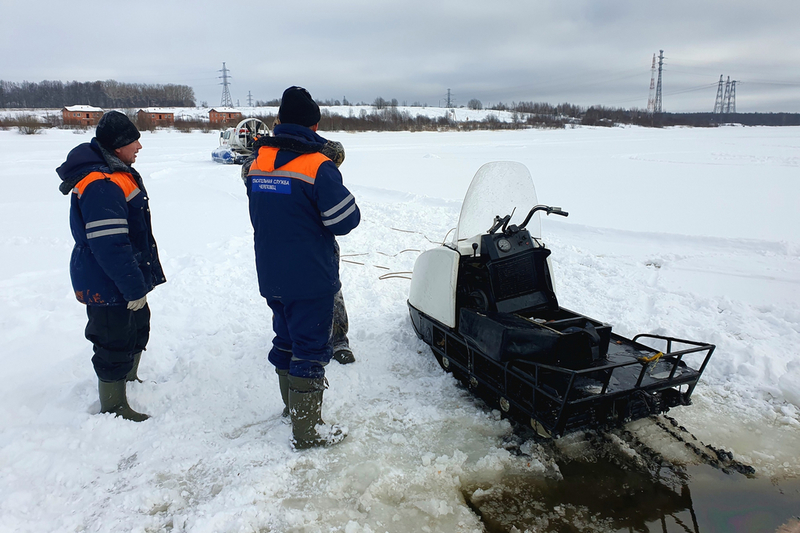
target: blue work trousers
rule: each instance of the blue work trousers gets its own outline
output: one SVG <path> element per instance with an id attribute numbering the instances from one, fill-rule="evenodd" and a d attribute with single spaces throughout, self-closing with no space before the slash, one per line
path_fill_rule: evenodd
<path id="1" fill-rule="evenodd" d="M 84 335 L 93 345 L 94 355 L 92 360 L 96 374 L 100 380 L 110 382 L 123 380 L 133 367 L 134 355 L 146 349 L 149 338 L 151 316 L 148 304 L 138 311 L 129 311 L 125 305 L 101 306 L 86 305 L 88 320 Z"/>
<path id="2" fill-rule="evenodd" d="M 267 298 L 267 303 L 273 313 L 273 328 L 275 335 L 272 348 L 269 353 L 269 361 L 279 370 L 288 370 L 291 376 L 315 379 L 324 377 L 324 366 L 328 364 L 332 356 L 330 343 L 333 319 L 334 295 L 319 298 L 294 300 Z"/>

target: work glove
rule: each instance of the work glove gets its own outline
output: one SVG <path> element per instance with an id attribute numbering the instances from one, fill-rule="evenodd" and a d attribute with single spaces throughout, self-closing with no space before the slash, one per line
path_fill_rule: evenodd
<path id="1" fill-rule="evenodd" d="M 145 306 L 147 302 L 146 295 L 141 298 L 136 300 L 130 301 L 127 304 L 127 309 L 133 311 L 137 311 L 141 309 Z"/>

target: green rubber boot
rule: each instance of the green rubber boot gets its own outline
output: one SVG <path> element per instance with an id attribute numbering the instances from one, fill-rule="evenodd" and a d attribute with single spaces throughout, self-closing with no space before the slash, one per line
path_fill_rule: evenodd
<path id="1" fill-rule="evenodd" d="M 279 382 L 279 386 L 283 402 L 285 406 L 282 413 L 282 417 L 288 418 L 290 416 L 289 409 L 289 387 L 288 370 L 276 369 L 276 373 L 278 374 Z"/>
<path id="2" fill-rule="evenodd" d="M 321 417 L 323 394 L 326 384 L 324 378 L 313 379 L 301 378 L 289 375 L 289 410 L 292 422 L 293 436 L 291 442 L 295 450 L 299 450 L 308 448 L 334 445 L 342 441 L 347 435 L 346 429 L 337 425 L 326 424 Z"/>
<path id="3" fill-rule="evenodd" d="M 129 406 L 126 395 L 126 380 L 121 380 L 113 382 L 106 382 L 101 380 L 98 384 L 98 389 L 101 406 L 101 413 L 113 413 L 119 417 L 136 422 L 142 422 L 150 417 L 145 414 L 136 412 Z"/>
<path id="4" fill-rule="evenodd" d="M 142 381 L 137 374 L 142 353 L 141 351 L 133 355 L 133 367 L 129 372 L 126 377 L 126 382 L 131 382 L 135 381 L 141 383 Z"/>

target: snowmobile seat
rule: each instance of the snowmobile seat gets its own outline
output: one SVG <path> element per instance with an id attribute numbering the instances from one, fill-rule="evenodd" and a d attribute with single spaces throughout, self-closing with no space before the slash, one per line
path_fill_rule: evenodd
<path id="1" fill-rule="evenodd" d="M 460 311 L 458 331 L 472 347 L 480 351 L 486 356 L 499 362 L 521 360 L 573 369 L 587 368 L 606 357 L 611 330 L 610 326 L 581 317 L 577 317 L 547 322 L 526 318 L 517 314 L 500 312 L 483 313 L 463 307 Z"/>

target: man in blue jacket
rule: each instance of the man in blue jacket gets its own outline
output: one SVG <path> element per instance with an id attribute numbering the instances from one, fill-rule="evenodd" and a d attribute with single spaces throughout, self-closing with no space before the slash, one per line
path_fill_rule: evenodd
<path id="1" fill-rule="evenodd" d="M 247 173 L 247 190 L 251 220 L 254 230 L 256 265 L 260 291 L 273 313 L 273 328 L 275 336 L 269 358 L 279 375 L 282 395 L 292 421 L 293 431 L 292 445 L 297 449 L 330 445 L 340 442 L 347 435 L 342 427 L 323 423 L 321 416 L 323 391 L 326 387 L 324 367 L 332 357 L 330 342 L 335 295 L 340 289 L 335 235 L 346 235 L 360 223 L 360 212 L 353 196 L 343 184 L 342 177 L 334 163 L 321 153 L 326 141 L 316 133 L 320 115 L 319 107 L 304 88 L 290 87 L 283 94 L 273 137 L 262 138 L 255 144 L 256 154 Z"/>
<path id="2" fill-rule="evenodd" d="M 70 225 L 75 244 L 70 261 L 70 274 L 77 301 L 86 305 L 88 321 L 84 336 L 93 344 L 94 354 L 92 361 L 99 380 L 98 387 L 102 413 L 111 413 L 136 422 L 146 420 L 148 415 L 136 412 L 129 406 L 126 395 L 126 381 L 138 381 L 137 371 L 140 358 L 149 338 L 150 312 L 146 296 L 154 287 L 166 281 L 158 256 L 157 246 L 152 233 L 148 196 L 141 177 L 132 166 L 141 147 L 139 131 L 125 114 L 113 111 L 103 115 L 97 126 L 95 138 L 74 148 L 56 171 L 61 179 L 60 192 L 71 196 Z"/>
<path id="3" fill-rule="evenodd" d="M 348 333 L 349 329 L 349 320 L 341 288 L 334 297 L 334 315 L 330 342 L 333 354 L 332 359 L 343 365 L 355 363 L 355 357 L 349 343 Z M 319 138 L 326 142 L 320 152 L 334 162 L 338 169 L 345 159 L 344 147 L 338 141 L 326 140 Z M 250 167 L 257 156 L 257 152 L 248 157 L 242 165 L 241 174 L 243 182 L 247 185 Z M 339 254 L 338 244 L 336 250 L 338 260 Z M 286 416 L 288 416 L 288 410 L 285 410 Z"/>

